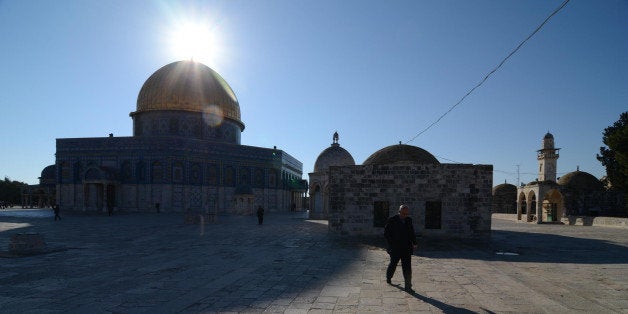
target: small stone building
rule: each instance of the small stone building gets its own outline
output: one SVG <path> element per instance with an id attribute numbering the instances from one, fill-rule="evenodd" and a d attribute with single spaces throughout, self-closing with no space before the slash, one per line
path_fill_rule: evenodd
<path id="1" fill-rule="evenodd" d="M 339 145 L 339 136 L 336 131 L 333 136 L 333 143 L 319 155 L 315 163 L 313 172 L 309 174 L 309 191 L 310 196 L 309 200 L 310 218 L 315 219 L 327 219 L 329 212 L 329 167 L 334 166 L 340 166 L 355 165 L 355 162 L 350 153 Z"/>
<path id="2" fill-rule="evenodd" d="M 516 201 L 517 191 L 517 187 L 512 184 L 504 183 L 494 187 L 492 191 L 493 200 L 492 207 L 492 213 L 500 213 L 515 214 L 517 211 L 517 205 Z"/>
<path id="3" fill-rule="evenodd" d="M 360 165 L 330 166 L 328 179 L 329 207 L 329 230 L 334 233 L 356 235 L 382 235 L 386 220 L 397 213 L 400 204 L 406 204 L 410 207 L 416 233 L 426 236 L 449 237 L 489 237 L 491 228 L 492 178 L 492 165 L 452 164 L 441 164 L 433 155 L 419 147 L 399 144 L 386 147 L 374 153 Z"/>

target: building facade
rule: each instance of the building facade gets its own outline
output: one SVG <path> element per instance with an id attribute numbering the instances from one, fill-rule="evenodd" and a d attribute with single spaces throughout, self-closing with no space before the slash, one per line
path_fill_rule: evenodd
<path id="1" fill-rule="evenodd" d="M 179 61 L 164 66 L 150 76 L 140 90 L 135 111 L 130 113 L 133 123 L 133 136 L 124 137 L 74 138 L 56 139 L 56 198 L 62 209 L 94 211 L 104 211 L 111 207 L 116 211 L 199 211 L 250 214 L 260 205 L 271 211 L 284 211 L 302 203 L 307 189 L 307 182 L 302 179 L 302 163 L 281 149 L 241 145 L 240 140 L 244 125 L 240 118 L 240 107 L 234 92 L 220 75 L 205 65 L 192 61 Z"/>
<path id="2" fill-rule="evenodd" d="M 415 232 L 424 236 L 466 238 L 481 238 L 490 236 L 491 223 L 492 183 L 492 165 L 442 164 L 430 153 L 418 147 L 400 144 L 390 146 L 379 150 L 366 159 L 362 165 L 336 165 L 330 164 L 323 180 L 319 181 L 310 173 L 311 188 L 321 182 L 326 183 L 325 193 L 319 197 L 328 207 L 326 214 L 331 233 L 354 235 L 381 235 L 387 219 L 397 213 L 400 204 L 407 204 L 411 209 L 411 215 L 415 224 Z M 320 156 L 327 156 L 324 151 Z M 316 191 L 312 195 L 316 198 Z M 316 207 L 316 199 L 313 206 Z"/>

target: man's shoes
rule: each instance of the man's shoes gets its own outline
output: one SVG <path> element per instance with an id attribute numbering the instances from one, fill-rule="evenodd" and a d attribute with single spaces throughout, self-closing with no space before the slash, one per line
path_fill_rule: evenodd
<path id="1" fill-rule="evenodd" d="M 415 292 L 410 286 L 406 286 L 404 289 L 404 291 L 410 294 L 414 294 Z"/>
<path id="2" fill-rule="evenodd" d="M 386 280 L 387 284 L 392 285 L 391 278 L 387 278 Z"/>

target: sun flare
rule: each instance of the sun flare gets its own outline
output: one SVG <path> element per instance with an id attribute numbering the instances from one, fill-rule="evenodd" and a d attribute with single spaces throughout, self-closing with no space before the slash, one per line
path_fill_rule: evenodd
<path id="1" fill-rule="evenodd" d="M 209 66 L 214 66 L 220 58 L 221 50 L 221 45 L 217 30 L 204 23 L 197 23 L 187 22 L 179 25 L 172 31 L 171 38 L 171 42 L 172 52 L 177 59 L 191 59 L 205 64 Z"/>

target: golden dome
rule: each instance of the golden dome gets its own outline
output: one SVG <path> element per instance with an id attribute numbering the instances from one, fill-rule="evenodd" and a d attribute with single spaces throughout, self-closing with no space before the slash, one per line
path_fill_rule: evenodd
<path id="1" fill-rule="evenodd" d="M 244 125 L 241 121 L 240 109 L 239 104 L 234 92 L 223 78 L 216 72 L 202 63 L 191 61 L 177 61 L 164 66 L 152 74 L 143 85 L 138 95 L 136 111 L 130 114 L 134 115 L 143 112 L 159 110 L 175 110 L 197 112 L 216 112 L 213 106 L 217 106 L 222 111 L 223 117 L 234 121 L 244 129 Z"/>

